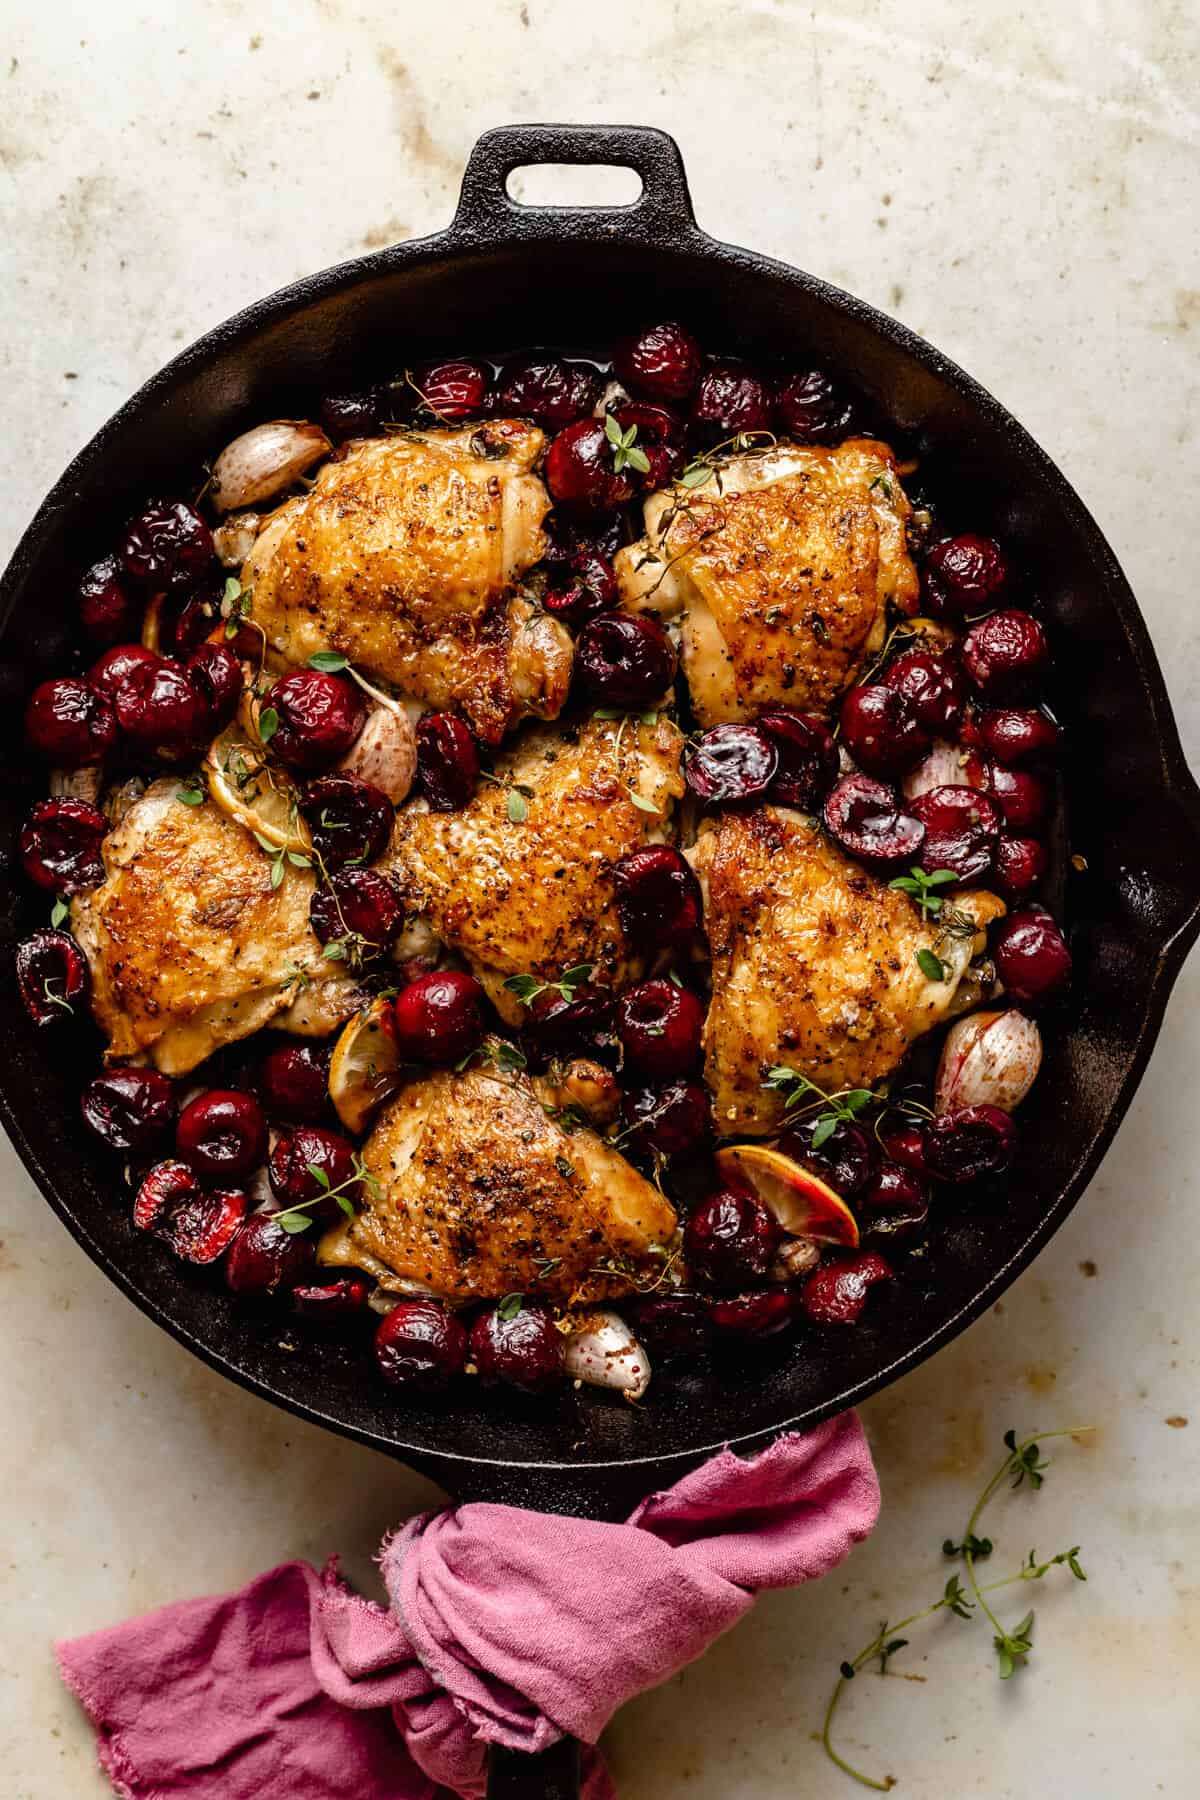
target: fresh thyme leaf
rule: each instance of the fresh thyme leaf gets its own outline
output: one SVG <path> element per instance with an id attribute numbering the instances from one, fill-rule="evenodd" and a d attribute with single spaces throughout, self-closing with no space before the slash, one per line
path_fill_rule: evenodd
<path id="1" fill-rule="evenodd" d="M 242 590 L 239 578 L 232 576 L 228 576 L 224 584 L 223 593 L 220 609 L 221 616 L 227 618 L 237 609 L 242 595 Z"/>
<path id="2" fill-rule="evenodd" d="M 501 1300 L 497 1309 L 499 1318 L 504 1322 L 510 1322 L 519 1315 L 523 1307 L 523 1295 L 519 1293 L 511 1293 Z"/>
<path id="3" fill-rule="evenodd" d="M 642 812 L 659 816 L 659 810 L 652 802 L 632 788 L 627 790 L 629 799 L 636 809 Z"/>
<path id="4" fill-rule="evenodd" d="M 181 804 L 191 807 L 202 805 L 207 794 L 203 776 L 197 772 L 188 776 L 178 789 L 175 798 Z"/>
<path id="5" fill-rule="evenodd" d="M 946 967 L 938 957 L 928 948 L 923 947 L 916 952 L 916 961 L 922 973 L 931 981 L 944 982 L 947 975 Z"/>
<path id="6" fill-rule="evenodd" d="M 974 1559 L 980 1560 L 990 1556 L 994 1547 L 991 1539 L 977 1537 L 973 1534 L 969 1534 L 961 1544 L 957 1544 L 948 1538 L 943 1542 L 943 1554 L 949 1557 L 955 1557 L 966 1554 L 968 1550 Z"/>
<path id="7" fill-rule="evenodd" d="M 284 878 L 284 865 L 282 859 L 276 859 L 272 865 L 270 879 L 270 886 L 274 890 L 280 887 Z"/>
<path id="8" fill-rule="evenodd" d="M 892 489 L 887 479 L 883 474 L 878 474 L 869 484 L 868 491 L 871 492 L 877 487 L 881 487 L 885 495 L 890 500 L 892 497 Z"/>
<path id="9" fill-rule="evenodd" d="M 339 1207 L 348 1218 L 353 1219 L 356 1215 L 354 1205 L 347 1196 L 343 1194 L 337 1194 L 335 1197 Z"/>
<path id="10" fill-rule="evenodd" d="M 495 1034 L 490 1034 L 455 1066 L 457 1073 L 465 1070 L 477 1059 L 490 1063 L 499 1073 L 518 1073 L 526 1067 L 527 1060 L 523 1052 L 515 1045 Z"/>
<path id="11" fill-rule="evenodd" d="M 318 1186 L 327 1192 L 332 1188 L 328 1173 L 319 1165 L 311 1162 L 306 1165 L 306 1172 L 317 1182 Z"/>
<path id="12" fill-rule="evenodd" d="M 544 984 L 539 983 L 534 976 L 524 974 L 518 974 L 506 978 L 502 984 L 505 990 L 511 992 L 525 1004 L 530 1004 L 534 998 L 544 990 Z"/>
<path id="13" fill-rule="evenodd" d="M 633 445 L 631 441 L 629 445 L 624 446 L 625 462 L 631 467 L 640 473 L 648 473 L 650 466 L 648 456 L 640 447 Z M 636 434 L 636 425 L 630 429 L 632 434 Z"/>
<path id="14" fill-rule="evenodd" d="M 614 448 L 619 448 L 624 440 L 622 430 L 614 414 L 608 411 L 605 415 L 604 427 L 607 440 Z"/>
<path id="15" fill-rule="evenodd" d="M 943 897 L 932 890 L 958 880 L 955 870 L 941 869 L 928 873 L 917 867 L 913 867 L 909 875 L 895 878 L 888 885 L 890 889 L 902 892 L 909 896 L 919 908 L 922 917 L 938 917 L 942 912 L 945 902 Z"/>
<path id="16" fill-rule="evenodd" d="M 62 925 L 69 915 L 69 909 L 65 900 L 60 897 L 55 900 L 50 916 L 51 926 L 56 928 Z"/>
<path id="17" fill-rule="evenodd" d="M 260 711 L 258 722 L 258 733 L 262 743 L 267 744 L 275 734 L 278 728 L 279 720 L 277 709 L 270 707 Z"/>
<path id="18" fill-rule="evenodd" d="M 296 1210 L 292 1210 L 275 1215 L 275 1221 L 285 1232 L 294 1235 L 307 1231 L 311 1226 L 313 1221 L 310 1215 Z"/>
<path id="19" fill-rule="evenodd" d="M 508 819 L 515 824 L 524 823 L 528 817 L 528 804 L 524 795 L 517 788 L 513 788 L 508 791 L 506 808 Z"/>
<path id="20" fill-rule="evenodd" d="M 559 1155 L 555 1157 L 555 1167 L 564 1180 L 570 1181 L 575 1175 L 575 1167 L 566 1157 Z"/>
<path id="21" fill-rule="evenodd" d="M 612 707 L 596 708 L 592 716 L 597 720 L 606 721 L 614 721 L 624 717 L 623 709 Z"/>
<path id="22" fill-rule="evenodd" d="M 528 1007 L 542 992 L 557 991 L 564 1001 L 570 1001 L 574 996 L 575 990 L 585 982 L 591 974 L 595 965 L 591 963 L 584 963 L 565 970 L 556 981 L 539 982 L 536 977 L 528 974 L 517 974 L 504 979 L 503 987 L 521 1000 Z"/>
<path id="23" fill-rule="evenodd" d="M 695 462 L 684 469 L 678 480 L 678 484 L 686 489 L 692 489 L 704 485 L 712 478 L 714 471 L 710 465 L 699 462 Z"/>
<path id="24" fill-rule="evenodd" d="M 331 651 L 319 651 L 308 658 L 308 668 L 322 672 L 336 673 L 345 670 L 349 665 L 349 659 L 343 654 Z"/>
<path id="25" fill-rule="evenodd" d="M 831 1114 L 826 1114 L 817 1119 L 811 1141 L 811 1146 L 814 1151 L 819 1150 L 837 1128 L 838 1122 L 835 1116 Z"/>

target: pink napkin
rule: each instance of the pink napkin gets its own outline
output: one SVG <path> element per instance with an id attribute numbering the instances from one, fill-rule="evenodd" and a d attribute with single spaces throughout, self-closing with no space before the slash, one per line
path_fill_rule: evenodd
<path id="1" fill-rule="evenodd" d="M 282 1564 L 233 1594 L 186 1601 L 57 1647 L 62 1673 L 96 1725 L 100 1761 L 124 1800 L 404 1800 L 483 1800 L 488 1743 L 539 1751 L 567 1732 L 582 1740 L 585 1800 L 611 1800 L 613 1788 L 594 1744 L 613 1713 L 630 1697 L 677 1672 L 745 1614 L 760 1589 L 792 1586 L 826 1573 L 871 1531 L 880 1505 L 877 1479 L 859 1422 L 848 1413 L 803 1436 L 785 1436 L 750 1461 L 725 1451 L 614 1525 L 477 1502 L 416 1517 L 386 1542 L 380 1560 L 391 1608 L 370 1603 L 344 1586 L 332 1561 L 320 1577 L 307 1563 Z"/>

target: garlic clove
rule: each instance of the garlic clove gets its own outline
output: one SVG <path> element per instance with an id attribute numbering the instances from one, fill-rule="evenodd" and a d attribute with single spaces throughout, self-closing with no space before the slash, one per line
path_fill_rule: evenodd
<path id="1" fill-rule="evenodd" d="M 224 513 L 240 508 L 248 508 L 279 494 L 331 451 L 333 446 L 320 427 L 306 421 L 278 420 L 258 425 L 230 442 L 213 463 L 210 496 L 217 511 Z"/>
<path id="2" fill-rule="evenodd" d="M 416 774 L 417 756 L 416 734 L 411 720 L 404 708 L 390 701 L 373 707 L 361 734 L 338 767 L 340 772 L 353 775 L 381 790 L 394 805 L 399 805 L 409 794 Z"/>
<path id="3" fill-rule="evenodd" d="M 967 786 L 984 789 L 984 768 L 981 759 L 972 750 L 938 739 L 923 760 L 903 779 L 902 790 L 906 799 L 911 800 L 940 786 Z"/>
<path id="4" fill-rule="evenodd" d="M 621 1391 L 628 1400 L 640 1400 L 649 1385 L 651 1370 L 647 1354 L 623 1319 L 613 1311 L 593 1310 L 567 1319 L 572 1328 L 564 1348 L 564 1366 L 568 1376 L 583 1383 Z"/>
<path id="5" fill-rule="evenodd" d="M 212 534 L 214 549 L 219 560 L 225 568 L 240 569 L 249 556 L 258 535 L 261 522 L 261 516 L 253 511 L 242 511 L 230 516 L 214 529 Z"/>
<path id="6" fill-rule="evenodd" d="M 986 1103 L 1011 1113 L 1027 1095 L 1042 1065 L 1042 1044 L 1039 1028 L 1031 1018 L 1016 1009 L 971 1014 L 957 1021 L 946 1035 L 935 1082 L 934 1106 L 937 1114 Z"/>

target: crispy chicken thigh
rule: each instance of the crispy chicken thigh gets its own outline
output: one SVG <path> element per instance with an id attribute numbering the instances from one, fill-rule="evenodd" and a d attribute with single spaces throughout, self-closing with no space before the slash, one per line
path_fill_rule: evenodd
<path id="1" fill-rule="evenodd" d="M 645 504 L 646 537 L 618 553 L 615 565 L 625 606 L 671 616 L 682 612 L 683 666 L 697 716 L 705 726 L 754 716 L 772 705 L 825 713 L 884 640 L 886 601 L 914 610 L 919 580 L 907 551 L 905 527 L 910 512 L 889 447 L 872 439 L 850 439 L 835 449 L 785 444 L 725 461 L 700 486 L 672 488 L 652 495 Z"/>
<path id="2" fill-rule="evenodd" d="M 322 1261 L 363 1265 L 393 1289 L 425 1288 L 455 1305 L 521 1291 L 569 1304 L 613 1297 L 653 1283 L 663 1273 L 665 1254 L 677 1228 L 670 1202 L 615 1151 L 585 1126 L 568 1130 L 547 1112 L 536 1082 L 479 1068 L 464 1073 L 438 1072 L 408 1086 L 383 1110 L 363 1151 L 363 1160 L 377 1186 L 360 1215 L 326 1235 L 321 1246 Z"/>
<path id="3" fill-rule="evenodd" d="M 713 1095 L 714 1121 L 720 1135 L 764 1135 L 778 1129 L 785 1108 L 782 1095 L 762 1085 L 772 1066 L 790 1066 L 828 1092 L 873 1085 L 894 1072 L 915 1039 L 947 1018 L 968 963 L 983 946 L 983 928 L 1006 909 L 986 889 L 954 893 L 940 919 L 923 920 L 915 904 L 843 854 L 812 821 L 791 810 L 769 807 L 746 814 L 729 813 L 705 828 L 690 856 L 705 892 L 705 919 L 712 959 L 712 997 L 705 1028 L 705 1075 Z M 916 960 L 921 949 L 931 950 L 945 969 L 945 980 L 929 979 Z"/>
<path id="4" fill-rule="evenodd" d="M 253 615 L 272 650 L 297 665 L 323 649 L 345 653 L 360 669 L 434 709 L 458 706 L 480 739 L 493 744 L 523 716 L 555 717 L 565 700 L 572 660 L 571 638 L 557 622 L 506 590 L 543 554 L 541 523 L 550 503 L 542 482 L 530 471 L 543 445 L 543 433 L 521 422 L 498 421 L 471 429 L 400 434 L 356 442 L 321 468 L 309 493 L 288 501 L 267 519 L 242 569 L 242 587 L 253 590 Z"/>
<path id="5" fill-rule="evenodd" d="M 166 1074 L 185 1074 L 223 1044 L 242 1038 L 268 1023 L 302 1034 L 325 1034 L 356 1010 L 362 995 L 343 967 L 324 959 L 307 919 L 314 875 L 286 865 L 281 884 L 271 887 L 272 864 L 249 833 L 210 802 L 196 807 L 178 803 L 179 782 L 161 778 L 130 806 L 103 845 L 106 881 L 71 902 L 72 930 L 87 954 L 92 974 L 94 1015 L 110 1040 L 110 1057 L 146 1056 Z M 292 972 L 297 966 L 306 971 L 302 985 Z"/>
<path id="6" fill-rule="evenodd" d="M 592 719 L 572 732 L 537 726 L 522 733 L 495 763 L 497 781 L 481 785 L 465 809 L 451 813 L 431 812 L 419 801 L 400 813 L 386 864 L 409 912 L 426 918 L 440 938 L 466 958 L 503 1018 L 515 1025 L 525 1016 L 521 1000 L 502 985 L 508 976 L 527 973 L 544 982 L 581 963 L 595 964 L 593 980 L 615 986 L 635 972 L 616 917 L 613 865 L 624 853 L 665 835 L 673 802 L 683 793 L 680 732 L 662 715 L 652 724 Z"/>

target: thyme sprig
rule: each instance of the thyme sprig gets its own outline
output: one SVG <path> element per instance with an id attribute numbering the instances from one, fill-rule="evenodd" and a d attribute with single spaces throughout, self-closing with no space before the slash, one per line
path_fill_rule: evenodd
<path id="1" fill-rule="evenodd" d="M 515 974 L 505 979 L 503 986 L 505 990 L 512 993 L 528 1008 L 540 995 L 546 992 L 557 992 L 565 1002 L 570 1002 L 574 997 L 575 991 L 587 980 L 596 965 L 590 962 L 577 965 L 564 971 L 557 980 L 541 982 L 532 974 Z"/>
<path id="2" fill-rule="evenodd" d="M 635 423 L 623 431 L 616 417 L 608 412 L 605 416 L 605 436 L 612 447 L 614 472 L 620 474 L 627 466 L 641 473 L 648 472 L 650 465 L 646 452 L 637 445 L 638 428 Z"/>
<path id="3" fill-rule="evenodd" d="M 907 876 L 897 877 L 888 883 L 889 889 L 906 894 L 919 909 L 922 918 L 936 918 L 940 916 L 945 905 L 945 897 L 935 890 L 958 880 L 957 872 L 949 869 L 937 869 L 929 873 L 914 865 Z"/>
<path id="4" fill-rule="evenodd" d="M 313 1223 L 311 1209 L 332 1199 L 347 1217 L 353 1219 L 356 1215 L 356 1209 L 349 1193 L 351 1189 L 365 1187 L 373 1198 L 379 1198 L 381 1191 L 379 1181 L 371 1174 L 359 1153 L 354 1154 L 351 1175 L 337 1185 L 333 1185 L 327 1172 L 320 1165 L 311 1162 L 306 1165 L 306 1171 L 317 1184 L 320 1191 L 310 1199 L 299 1203 L 275 1215 L 275 1222 L 286 1232 L 294 1236 L 310 1229 Z"/>
<path id="5" fill-rule="evenodd" d="M 853 1122 L 871 1104 L 880 1098 L 872 1090 L 861 1088 L 840 1090 L 831 1094 L 789 1065 L 777 1065 L 769 1070 L 761 1086 L 766 1089 L 773 1089 L 784 1094 L 785 1113 L 788 1118 L 816 1111 L 817 1117 L 810 1147 L 819 1150 L 840 1124 Z"/>

